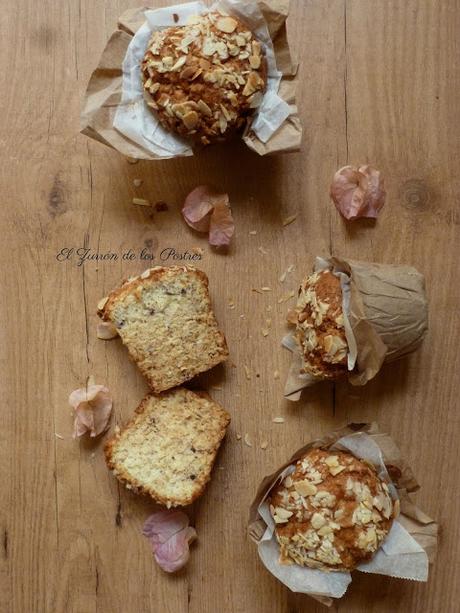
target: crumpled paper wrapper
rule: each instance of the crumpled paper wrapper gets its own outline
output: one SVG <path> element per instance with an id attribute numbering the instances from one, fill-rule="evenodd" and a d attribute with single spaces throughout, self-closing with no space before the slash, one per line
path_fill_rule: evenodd
<path id="1" fill-rule="evenodd" d="M 131 158 L 151 160 L 193 155 L 193 151 L 189 142 L 165 130 L 160 124 L 145 102 L 140 72 L 140 64 L 152 30 L 184 23 L 189 15 L 208 10 L 202 1 L 153 10 L 145 8 L 127 10 L 119 19 L 118 28 L 111 36 L 102 55 L 98 66 L 91 76 L 85 95 L 81 119 L 81 132 Z M 220 0 L 212 6 L 237 15 L 256 33 L 261 40 L 267 55 L 269 80 L 263 102 L 248 124 L 242 138 L 249 148 L 261 155 L 299 150 L 302 135 L 302 129 L 295 102 L 297 64 L 293 64 L 287 39 L 285 22 L 288 14 L 289 0 L 254 0 L 250 2 L 239 0 Z M 178 22 L 174 22 L 173 13 L 180 17 Z"/>
<path id="2" fill-rule="evenodd" d="M 279 564 L 279 548 L 274 532 L 275 525 L 271 517 L 266 499 L 272 488 L 294 470 L 293 465 L 309 448 L 316 447 L 349 451 L 359 458 L 365 459 L 374 465 L 379 475 L 388 485 L 392 498 L 400 501 L 401 513 L 395 521 L 385 541 L 370 561 L 357 567 L 359 571 L 418 581 L 427 581 L 429 562 L 435 561 L 438 525 L 414 504 L 408 493 L 420 489 L 410 468 L 402 458 L 399 450 L 390 436 L 379 431 L 377 424 L 351 424 L 310 443 L 295 452 L 291 459 L 273 473 L 262 480 L 250 509 L 250 515 L 248 529 L 251 539 L 257 544 L 259 556 L 266 568 L 278 579 L 292 591 L 307 594 L 329 607 L 334 600 L 343 596 L 352 580 L 350 572 L 329 572 L 293 565 Z"/>
<path id="3" fill-rule="evenodd" d="M 393 361 L 416 350 L 421 343 L 428 329 L 428 307 L 423 276 L 414 267 L 363 262 L 335 257 L 316 258 L 314 270 L 330 269 L 340 277 L 343 297 L 344 328 L 349 348 L 348 363 L 348 380 L 354 385 L 364 385 L 378 373 L 384 363 Z M 289 334 L 283 338 L 282 344 L 292 352 L 292 361 L 285 386 L 284 395 L 288 400 L 298 401 L 302 390 L 322 380 L 309 374 L 301 374 L 302 362 L 302 354 L 293 334 Z"/>

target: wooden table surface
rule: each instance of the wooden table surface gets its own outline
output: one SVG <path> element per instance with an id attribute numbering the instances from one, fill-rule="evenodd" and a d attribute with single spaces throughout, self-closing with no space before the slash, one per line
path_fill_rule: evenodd
<path id="1" fill-rule="evenodd" d="M 130 164 L 120 154 L 78 134 L 80 105 L 87 80 L 120 14 L 137 2 L 93 0 L 9 3 L 2 7 L 1 143 L 2 208 L 1 372 L 3 392 L 0 461 L 2 492 L 0 508 L 0 611 L 7 613 L 184 613 L 291 613 L 326 610 L 312 599 L 289 592 L 264 569 L 246 533 L 248 507 L 259 480 L 310 439 L 346 423 L 375 420 L 401 445 L 421 485 L 416 502 L 440 523 L 439 556 L 426 585 L 357 573 L 345 597 L 332 609 L 350 612 L 458 612 L 458 461 L 459 281 L 456 242 L 459 235 L 460 5 L 454 0 L 293 0 L 288 25 L 293 50 L 301 62 L 298 101 L 305 129 L 301 152 L 262 159 L 240 145 L 210 149 L 191 159 Z M 111 427 L 128 419 L 148 388 L 119 341 L 104 342 L 96 339 L 96 302 L 125 277 L 149 266 L 143 261 L 58 262 L 55 256 L 63 247 L 84 247 L 105 252 L 152 250 L 158 258 L 161 249 L 205 249 L 200 265 L 207 273 L 218 319 L 228 338 L 232 361 L 201 378 L 201 384 L 232 413 L 232 424 L 205 495 L 189 510 L 199 536 L 186 571 L 168 577 L 155 564 L 147 541 L 141 534 L 142 523 L 154 507 L 152 503 L 121 488 L 106 468 L 102 441 L 73 440 L 68 394 L 92 376 L 109 386 L 116 403 Z M 425 274 L 430 304 L 430 331 L 420 351 L 386 368 L 363 389 L 343 383 L 318 385 L 293 404 L 281 397 L 290 356 L 280 345 L 288 303 L 277 303 L 311 268 L 315 255 L 332 253 L 355 258 L 413 265 Z M 387 203 L 376 225 L 364 222 L 345 224 L 329 201 L 328 188 L 334 171 L 346 163 L 373 163 L 386 175 Z M 237 234 L 228 255 L 217 254 L 182 222 L 179 208 L 190 188 L 209 182 L 230 192 Z M 169 211 L 160 213 L 132 205 L 133 196 L 169 203 Z M 260 333 L 267 316 L 274 320 L 267 338 Z M 296 267 L 283 284 L 277 278 L 292 263 Z M 297 213 L 297 221 L 283 228 L 282 219 Z M 273 289 L 260 295 L 250 290 L 263 285 Z M 285 424 L 272 423 L 274 416 L 284 416 Z M 251 448 L 236 434 L 249 435 Z"/>

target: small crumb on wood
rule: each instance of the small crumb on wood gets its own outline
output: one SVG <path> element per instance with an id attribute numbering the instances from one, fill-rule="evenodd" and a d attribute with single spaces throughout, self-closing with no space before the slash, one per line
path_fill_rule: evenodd
<path id="1" fill-rule="evenodd" d="M 264 293 L 260 290 L 256 288 L 252 288 L 251 291 L 252 291 L 256 293 L 261 294 Z"/>
<path id="2" fill-rule="evenodd" d="M 54 432 L 56 438 L 58 438 L 62 440 L 64 440 L 64 437 L 61 435 L 55 432 L 55 434 Z"/>
<path id="3" fill-rule="evenodd" d="M 268 441 L 264 440 L 260 445 L 261 449 L 265 450 L 266 448 L 267 450 L 268 445 Z"/>
<path id="4" fill-rule="evenodd" d="M 265 287 L 261 287 L 261 291 L 266 292 L 272 291 L 272 288 L 268 286 L 263 286 Z"/>
<path id="5" fill-rule="evenodd" d="M 266 337 L 269 335 L 269 330 L 267 329 L 262 329 L 261 331 L 263 336 Z"/>
<path id="6" fill-rule="evenodd" d="M 289 216 L 282 221 L 282 225 L 285 226 L 286 226 L 292 223 L 296 220 L 297 216 L 297 214 L 296 214 Z"/>
<path id="7" fill-rule="evenodd" d="M 281 424 L 285 422 L 285 419 L 282 417 L 276 417 L 272 419 L 273 423 Z"/>
<path id="8" fill-rule="evenodd" d="M 133 180 L 133 183 L 135 187 L 140 187 L 143 183 L 144 182 L 140 179 L 137 179 L 137 178 Z"/>
<path id="9" fill-rule="evenodd" d="M 253 231 L 249 231 L 249 235 L 257 235 L 257 231 L 255 230 L 251 230 Z"/>
<path id="10" fill-rule="evenodd" d="M 276 380 L 278 380 L 280 378 L 280 374 L 278 370 L 275 370 L 273 374 L 273 378 Z"/>
<path id="11" fill-rule="evenodd" d="M 251 373 L 247 365 L 244 365 L 244 369 L 246 378 L 247 380 L 251 380 Z"/>
<path id="12" fill-rule="evenodd" d="M 248 447 L 252 447 L 252 443 L 251 441 L 248 433 L 246 433 L 244 437 L 244 441 L 245 443 Z"/>
<path id="13" fill-rule="evenodd" d="M 129 164 L 136 164 L 140 161 L 138 159 L 134 158 L 128 156 L 126 159 Z"/>
<path id="14" fill-rule="evenodd" d="M 268 255 L 268 251 L 266 250 L 261 246 L 259 246 L 258 249 L 260 253 L 264 255 Z"/>
<path id="15" fill-rule="evenodd" d="M 241 440 L 242 436 L 242 435 L 238 433 L 237 432 L 236 437 L 237 440 Z"/>

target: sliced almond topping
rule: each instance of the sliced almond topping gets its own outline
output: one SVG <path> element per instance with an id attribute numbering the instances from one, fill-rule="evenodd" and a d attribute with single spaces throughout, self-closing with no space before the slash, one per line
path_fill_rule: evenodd
<path id="1" fill-rule="evenodd" d="M 329 472 L 334 476 L 335 476 L 344 470 L 345 470 L 345 466 L 338 466 L 336 467 L 331 467 L 329 468 Z"/>
<path id="2" fill-rule="evenodd" d="M 212 111 L 208 104 L 204 102 L 204 101 L 200 99 L 197 104 L 200 111 L 205 115 L 209 117 L 212 117 Z"/>
<path id="3" fill-rule="evenodd" d="M 317 490 L 317 487 L 313 484 L 311 483 L 307 480 L 301 480 L 303 481 L 299 481 L 295 482 L 294 487 L 297 492 L 301 495 L 304 496 L 310 496 L 316 494 Z"/>
<path id="4" fill-rule="evenodd" d="M 261 58 L 262 57 L 253 55 L 249 57 L 249 63 L 252 69 L 259 69 L 261 64 Z"/>
<path id="5" fill-rule="evenodd" d="M 335 467 L 339 466 L 338 457 L 339 456 L 333 455 L 326 457 L 324 461 L 327 466 L 331 467 Z"/>
<path id="6" fill-rule="evenodd" d="M 275 507 L 274 512 L 275 510 L 275 515 L 282 521 L 278 523 L 285 522 L 294 514 L 292 512 L 287 510 L 282 507 Z"/>
<path id="7" fill-rule="evenodd" d="M 190 130 L 196 127 L 197 124 L 199 119 L 198 113 L 195 111 L 189 111 L 189 112 L 185 114 L 182 118 L 182 120 L 185 126 Z"/>
<path id="8" fill-rule="evenodd" d="M 180 56 L 171 68 L 171 71 L 178 71 L 186 63 L 187 57 L 186 55 L 182 55 L 184 56 Z"/>
<path id="9" fill-rule="evenodd" d="M 229 33 L 229 34 L 234 32 L 238 24 L 236 20 L 228 16 L 222 17 L 218 19 L 215 25 L 221 31 L 225 33 Z"/>
<path id="10" fill-rule="evenodd" d="M 314 529 L 317 530 L 321 528 L 327 523 L 326 520 L 323 515 L 322 515 L 318 513 L 314 513 L 311 519 L 311 524 Z"/>

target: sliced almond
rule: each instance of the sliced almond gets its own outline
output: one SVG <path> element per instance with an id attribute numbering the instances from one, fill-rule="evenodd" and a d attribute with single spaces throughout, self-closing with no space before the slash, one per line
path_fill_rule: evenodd
<path id="1" fill-rule="evenodd" d="M 181 56 L 180 56 L 171 68 L 171 71 L 177 71 L 184 66 L 185 62 L 186 64 L 187 56 L 185 55 Z"/>
<path id="2" fill-rule="evenodd" d="M 282 507 L 275 507 L 274 511 L 276 516 L 281 520 L 285 522 L 286 521 L 294 514 L 292 512 Z"/>
<path id="3" fill-rule="evenodd" d="M 215 25 L 221 31 L 225 33 L 233 33 L 237 27 L 238 23 L 236 20 L 228 16 L 222 17 L 218 19 Z"/>
<path id="4" fill-rule="evenodd" d="M 301 480 L 303 481 L 298 481 L 294 483 L 294 488 L 300 495 L 305 496 L 310 496 L 316 494 L 317 490 L 316 486 L 307 480 Z"/>
<path id="5" fill-rule="evenodd" d="M 325 518 L 324 517 L 324 516 L 319 513 L 314 513 L 311 519 L 311 523 L 312 527 L 316 530 L 318 530 L 324 526 L 327 523 Z"/>
<path id="6" fill-rule="evenodd" d="M 190 130 L 196 127 L 197 124 L 199 120 L 199 116 L 197 112 L 192 110 L 183 115 L 182 120 L 185 126 Z"/>
<path id="7" fill-rule="evenodd" d="M 262 57 L 253 55 L 249 57 L 249 63 L 251 67 L 251 68 L 256 70 L 260 68 L 261 62 L 261 58 Z"/>
<path id="8" fill-rule="evenodd" d="M 209 107 L 207 103 L 200 99 L 197 104 L 200 111 L 205 115 L 209 117 L 212 117 L 212 111 L 210 107 Z"/>

